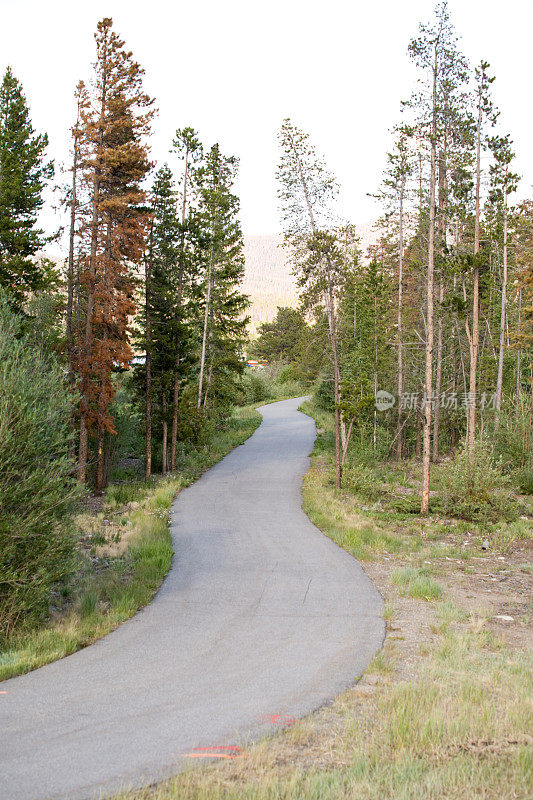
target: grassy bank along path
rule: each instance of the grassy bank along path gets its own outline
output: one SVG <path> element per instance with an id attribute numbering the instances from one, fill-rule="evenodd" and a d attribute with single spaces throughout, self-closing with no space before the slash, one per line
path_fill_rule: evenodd
<path id="1" fill-rule="evenodd" d="M 22 674 L 68 655 L 100 639 L 134 614 L 151 600 L 170 568 L 173 551 L 168 521 L 171 504 L 180 491 L 198 479 L 203 473 L 251 435 L 261 421 L 260 415 L 252 406 L 235 410 L 223 429 L 215 432 L 206 444 L 183 451 L 176 471 L 164 477 L 154 476 L 148 483 L 141 481 L 111 485 L 107 491 L 103 507 L 98 513 L 80 512 L 77 526 L 83 532 L 79 574 L 74 578 L 65 598 L 58 597 L 58 608 L 48 623 L 19 632 L 0 648 L 0 681 Z"/>

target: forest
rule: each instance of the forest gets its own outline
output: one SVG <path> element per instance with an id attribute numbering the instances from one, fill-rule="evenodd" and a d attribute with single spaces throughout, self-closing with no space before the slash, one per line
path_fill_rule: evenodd
<path id="1" fill-rule="evenodd" d="M 513 141 L 490 93 L 495 78 L 487 61 L 471 66 L 462 51 L 444 2 L 410 42 L 408 53 L 420 76 L 415 92 L 401 103 L 380 187 L 371 187 L 381 208 L 377 243 L 362 253 L 354 225 L 335 213 L 339 184 L 307 134 L 286 118 L 279 132 L 278 196 L 286 251 L 299 286 L 299 308 L 279 308 L 275 321 L 263 324 L 255 338 L 249 337 L 242 234 L 235 187 L 239 158 L 205 142 L 193 127 L 178 128 L 169 146 L 181 169 L 151 162 L 150 137 L 157 119 L 156 102 L 144 89 L 144 72 L 107 17 L 97 24 L 93 70 L 76 85 L 69 172 L 58 176 L 47 157 L 48 135 L 34 131 L 23 86 L 9 67 L 0 86 L 0 616 L 6 642 L 73 599 L 82 620 L 125 602 L 119 586 L 135 572 L 123 554 L 100 557 L 96 545 L 110 542 L 100 530 L 114 509 L 146 496 L 156 474 L 185 484 L 252 431 L 258 421 L 248 406 L 283 397 L 312 395 L 311 412 L 326 431 L 323 447 L 334 488 L 409 518 L 450 513 L 479 526 L 526 516 L 533 485 L 532 381 L 533 303 L 533 199 L 515 201 L 521 178 L 515 173 Z M 57 179 L 68 225 L 53 237 L 38 227 L 46 189 Z M 168 569 L 171 553 L 166 539 L 146 578 L 146 593 L 129 599 L 126 617 L 146 601 Z M 53 262 L 43 254 L 53 238 L 67 244 L 64 262 Z M 111 564 L 120 571 L 96 587 L 87 573 Z M 68 652 L 95 638 L 92 627 L 76 639 L 61 644 Z M 97 533 L 80 518 L 93 503 L 100 527 Z M 254 374 L 246 370 L 246 357 L 264 358 L 268 367 Z M 162 507 L 168 511 L 176 484 L 167 482 Z M 400 472 L 406 485 L 396 492 Z M 389 480 L 392 490 L 375 488 Z"/>

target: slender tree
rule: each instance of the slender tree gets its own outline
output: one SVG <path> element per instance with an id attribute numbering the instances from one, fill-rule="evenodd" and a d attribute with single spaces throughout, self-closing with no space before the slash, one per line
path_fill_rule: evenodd
<path id="1" fill-rule="evenodd" d="M 331 203 L 338 191 L 335 179 L 318 156 L 307 135 L 294 126 L 288 118 L 283 123 L 279 136 L 281 155 L 277 176 L 279 183 L 278 194 L 285 231 L 285 240 L 293 255 L 294 268 L 300 285 L 307 293 L 308 304 L 323 304 L 327 316 L 332 357 L 335 406 L 336 487 L 340 490 L 342 475 L 340 386 L 341 382 L 337 336 L 336 309 L 339 272 L 335 242 L 327 231 L 331 224 Z"/>
<path id="2" fill-rule="evenodd" d="M 504 360 L 506 336 L 507 309 L 508 273 L 508 202 L 509 194 L 516 190 L 519 177 L 511 171 L 511 165 L 514 158 L 510 135 L 490 137 L 489 144 L 495 162 L 490 167 L 491 181 L 491 199 L 496 205 L 501 215 L 503 236 L 503 254 L 501 292 L 501 303 L 499 337 L 498 364 L 496 387 L 496 399 L 495 428 L 498 428 L 502 400 Z"/>
<path id="3" fill-rule="evenodd" d="M 436 7 L 434 24 L 420 26 L 419 36 L 410 42 L 409 51 L 414 63 L 428 76 L 425 91 L 414 96 L 410 105 L 418 110 L 419 118 L 418 126 L 428 140 L 430 153 L 429 178 L 429 221 L 427 255 L 426 303 L 425 330 L 425 378 L 423 435 L 421 514 L 429 513 L 429 487 L 431 452 L 431 429 L 433 398 L 434 303 L 435 257 L 436 188 L 437 150 L 442 129 L 441 89 L 444 81 L 457 83 L 466 80 L 466 63 L 457 50 L 455 33 L 450 21 L 446 1 Z"/>
<path id="4" fill-rule="evenodd" d="M 489 89 L 495 78 L 488 75 L 489 63 L 482 60 L 476 70 L 476 107 L 477 113 L 475 143 L 476 150 L 475 163 L 475 221 L 474 226 L 472 320 L 472 328 L 470 340 L 469 406 L 468 410 L 467 441 L 468 447 L 472 447 L 475 440 L 477 396 L 477 373 L 479 346 L 479 309 L 480 228 L 481 160 L 481 156 L 484 140 L 484 124 L 488 119 L 493 125 L 497 115 L 490 100 Z"/>

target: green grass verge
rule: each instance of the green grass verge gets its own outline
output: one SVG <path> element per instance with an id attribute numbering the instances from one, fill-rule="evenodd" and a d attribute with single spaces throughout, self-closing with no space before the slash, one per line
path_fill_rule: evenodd
<path id="1" fill-rule="evenodd" d="M 182 455 L 177 471 L 163 478 L 155 477 L 148 482 L 135 482 L 110 486 L 106 496 L 106 510 L 112 512 L 129 503 L 136 506 L 125 515 L 124 524 L 133 529 L 126 552 L 119 557 L 111 559 L 105 569 L 86 572 L 80 585 L 76 586 L 69 612 L 56 621 L 40 627 L 18 632 L 0 647 L 0 680 L 16 676 L 68 655 L 94 642 L 128 619 L 151 600 L 169 569 L 173 553 L 168 518 L 170 507 L 178 492 L 199 478 L 201 474 L 249 437 L 260 423 L 261 417 L 253 408 L 241 408 L 236 411 L 223 430 L 216 432 L 209 443 Z"/>

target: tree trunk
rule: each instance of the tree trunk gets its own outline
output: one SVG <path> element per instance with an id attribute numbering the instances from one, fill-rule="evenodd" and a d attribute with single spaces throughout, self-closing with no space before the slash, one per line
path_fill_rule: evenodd
<path id="1" fill-rule="evenodd" d="M 95 495 L 101 495 L 103 491 L 104 481 L 104 430 L 99 428 L 98 434 L 97 457 L 97 464 L 95 486 Z"/>
<path id="2" fill-rule="evenodd" d="M 92 206 L 91 233 L 91 243 L 89 261 L 89 278 L 87 288 L 87 297 L 86 320 L 84 342 L 84 351 L 85 369 L 88 373 L 92 336 L 92 318 L 94 303 L 94 283 L 96 271 L 96 262 L 98 242 L 100 201 L 100 185 L 103 156 L 103 138 L 104 134 L 103 125 L 101 125 L 100 138 L 94 172 Z M 84 437 L 80 435 L 78 480 L 84 484 L 86 480 L 87 452 L 87 426 L 89 387 L 87 377 L 81 381 L 81 416 L 85 416 L 84 427 Z M 104 121 L 107 99 L 107 71 L 104 67 L 100 109 L 100 121 Z"/>
<path id="3" fill-rule="evenodd" d="M 189 149 L 187 145 L 185 156 L 183 197 L 182 206 L 182 227 L 181 238 L 180 259 L 178 283 L 177 302 L 178 313 L 181 315 L 181 307 L 183 292 L 183 285 L 185 253 L 185 223 L 187 211 L 187 200 L 189 165 Z M 179 372 L 180 346 L 178 345 L 175 362 L 176 368 L 173 387 L 173 407 L 171 437 L 171 445 L 170 468 L 172 472 L 176 469 L 177 432 L 179 405 Z"/>
<path id="4" fill-rule="evenodd" d="M 503 375 L 503 368 L 505 345 L 506 315 L 507 291 L 508 266 L 507 261 L 507 243 L 508 231 L 507 208 L 507 188 L 504 188 L 503 234 L 503 268 L 500 329 L 497 382 L 496 387 L 496 395 L 495 432 L 498 429 L 502 397 Z"/>
<path id="5" fill-rule="evenodd" d="M 151 475 L 152 457 L 152 414 L 151 401 L 152 385 L 151 362 L 151 314 L 150 310 L 151 296 L 151 280 L 153 261 L 153 222 L 152 220 L 150 231 L 150 250 L 148 258 L 145 262 L 145 304 L 146 326 L 146 338 L 145 371 L 146 375 L 145 392 L 145 404 L 146 408 L 145 425 L 146 430 L 145 455 L 145 480 L 148 481 Z"/>
<path id="6" fill-rule="evenodd" d="M 433 439 L 432 460 L 437 462 L 439 453 L 440 395 L 441 397 L 442 379 L 443 337 L 443 313 L 442 309 L 445 291 L 445 265 L 446 243 L 446 211 L 447 189 L 447 176 L 446 171 L 447 167 L 446 140 L 443 150 L 440 154 L 439 163 L 439 218 L 438 222 L 439 234 L 439 242 L 442 255 L 438 302 L 439 303 L 437 345 L 436 372 L 435 399 L 435 405 L 433 427 Z"/>
<path id="7" fill-rule="evenodd" d="M 518 414 L 519 403 L 521 398 L 521 349 L 519 345 L 517 352 L 516 375 L 516 402 L 517 416 Z M 522 306 L 522 290 L 520 289 L 518 293 L 518 312 L 517 329 L 521 330 Z"/>
<path id="8" fill-rule="evenodd" d="M 415 454 L 417 458 L 420 458 L 422 454 L 422 415 L 420 406 L 417 403 L 416 416 L 416 435 Z"/>
<path id="9" fill-rule="evenodd" d="M 78 141 L 79 137 L 78 129 L 80 116 L 80 107 L 78 101 L 78 112 L 76 126 L 74 134 L 72 177 L 69 242 L 69 248 L 67 280 L 66 336 L 67 340 L 68 374 L 69 385 L 73 398 L 75 389 L 75 375 L 74 356 L 75 352 L 73 324 L 73 313 L 75 285 L 74 280 L 74 247 L 76 216 L 77 194 Z M 76 449 L 75 439 L 76 413 L 74 403 L 72 403 L 70 412 L 69 427 L 70 436 L 69 447 L 69 455 L 74 461 Z"/>
<path id="10" fill-rule="evenodd" d="M 328 280 L 328 290 L 326 294 L 326 302 L 330 343 L 332 351 L 334 374 L 334 395 L 335 409 L 334 413 L 336 468 L 335 473 L 335 482 L 337 491 L 341 489 L 342 477 L 342 465 L 341 461 L 342 457 L 341 439 L 340 386 L 340 375 L 335 320 L 335 314 L 333 292 L 330 277 Z"/>
<path id="11" fill-rule="evenodd" d="M 204 319 L 200 368 L 200 369 L 197 404 L 197 410 L 200 411 L 202 401 L 204 372 L 205 366 L 206 350 L 208 331 L 208 327 L 210 308 L 211 291 L 212 257 L 209 265 L 206 291 L 206 295 Z"/>
<path id="12" fill-rule="evenodd" d="M 401 181 L 400 194 L 399 225 L 399 261 L 398 284 L 398 302 L 397 315 L 398 337 L 397 372 L 398 410 L 396 437 L 396 456 L 399 461 L 402 457 L 403 447 L 402 401 L 403 387 L 403 332 L 402 328 L 403 322 L 402 306 L 403 300 L 403 210 L 405 181 L 405 177 Z"/>
<path id="13" fill-rule="evenodd" d="M 435 379 L 435 404 L 433 426 L 432 460 L 437 462 L 439 453 L 439 434 L 440 412 L 440 400 L 442 384 L 442 365 L 443 343 L 443 330 L 442 307 L 444 296 L 444 290 L 443 279 L 442 277 L 439 289 L 439 314 L 437 334 L 436 374 Z"/>
<path id="14" fill-rule="evenodd" d="M 163 416 L 162 429 L 162 474 L 164 477 L 167 473 L 167 459 L 168 437 L 168 428 L 166 416 L 167 412 L 167 404 L 166 393 L 164 393 L 162 399 L 162 412 Z"/>
<path id="15" fill-rule="evenodd" d="M 481 169 L 481 138 L 482 116 L 482 100 L 480 91 L 478 99 L 478 113 L 476 143 L 476 185 L 475 208 L 474 255 L 473 280 L 472 329 L 470 348 L 470 362 L 469 395 L 467 434 L 467 446 L 471 449 L 475 440 L 476 416 L 477 371 L 479 344 L 479 267 L 477 259 L 480 246 L 480 191 Z"/>
<path id="16" fill-rule="evenodd" d="M 172 472 L 176 469 L 177 434 L 179 403 L 179 376 L 177 370 L 174 377 L 172 406 L 173 410 L 172 417 L 171 440 L 171 447 L 170 468 Z M 179 348 L 176 357 L 177 366 L 179 363 Z"/>
<path id="17" fill-rule="evenodd" d="M 423 431 L 422 495 L 421 496 L 421 514 L 429 514 L 429 492 L 431 441 L 432 394 L 433 388 L 432 382 L 434 325 L 433 313 L 434 299 L 434 256 L 435 234 L 435 199 L 436 137 L 437 133 L 436 127 L 437 75 L 437 49 L 435 49 L 435 60 L 433 69 L 432 116 L 431 139 L 429 215 L 428 250 L 427 294 L 427 312 L 425 358 L 425 393 Z"/>

